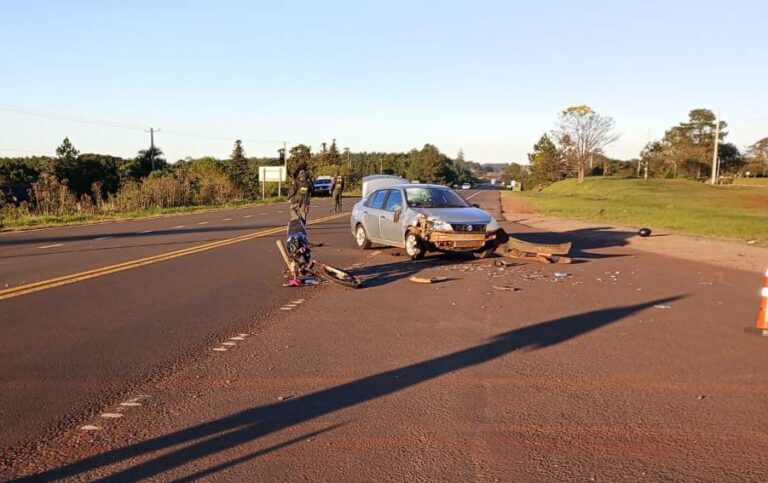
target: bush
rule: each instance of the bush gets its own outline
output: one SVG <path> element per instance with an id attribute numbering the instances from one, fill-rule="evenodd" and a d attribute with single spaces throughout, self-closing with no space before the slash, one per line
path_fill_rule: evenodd
<path id="1" fill-rule="evenodd" d="M 35 213 L 43 215 L 68 215 L 73 214 L 78 211 L 78 204 L 74 194 L 70 191 L 65 183 L 59 183 L 53 175 L 43 172 L 37 182 L 33 183 L 32 188 L 35 201 Z"/>

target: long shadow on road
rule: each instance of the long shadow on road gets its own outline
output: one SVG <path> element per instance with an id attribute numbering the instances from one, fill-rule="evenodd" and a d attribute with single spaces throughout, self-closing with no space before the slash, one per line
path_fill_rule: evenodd
<path id="1" fill-rule="evenodd" d="M 682 298 L 676 296 L 633 305 L 593 311 L 547 321 L 501 333 L 482 344 L 421 362 L 366 377 L 290 400 L 249 409 L 217 420 L 201 424 L 176 432 L 83 459 L 74 463 L 16 481 L 47 481 L 71 477 L 180 445 L 185 445 L 106 477 L 103 481 L 137 481 L 153 477 L 201 458 L 205 458 L 290 427 L 360 404 L 394 393 L 452 372 L 488 362 L 518 350 L 538 350 L 562 343 L 618 321 L 657 304 L 667 303 Z M 241 458 L 216 464 L 200 473 L 207 475 L 244 462 L 245 458 Z M 254 459 L 267 450 L 262 450 L 253 454 Z M 285 447 L 294 441 L 289 441 L 276 446 Z"/>

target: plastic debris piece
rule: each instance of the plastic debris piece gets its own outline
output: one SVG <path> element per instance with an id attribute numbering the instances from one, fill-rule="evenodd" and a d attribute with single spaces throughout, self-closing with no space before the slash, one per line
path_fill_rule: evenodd
<path id="1" fill-rule="evenodd" d="M 411 282 L 423 284 L 429 284 L 441 282 L 448 280 L 448 277 L 432 277 L 428 278 L 412 276 L 409 279 Z"/>
<path id="2" fill-rule="evenodd" d="M 506 285 L 493 285 L 494 290 L 503 291 L 514 292 L 520 290 L 520 289 Z"/>
<path id="3" fill-rule="evenodd" d="M 669 309 L 672 307 L 669 305 L 665 305 L 657 304 L 659 305 L 654 305 L 653 308 L 660 309 Z"/>

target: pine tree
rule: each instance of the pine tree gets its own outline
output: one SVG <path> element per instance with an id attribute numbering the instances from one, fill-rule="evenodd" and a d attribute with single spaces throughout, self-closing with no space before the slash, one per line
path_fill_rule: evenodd
<path id="1" fill-rule="evenodd" d="M 534 152 L 528 154 L 529 162 L 531 166 L 530 185 L 535 186 L 545 186 L 559 180 L 563 179 L 565 176 L 564 156 L 557 148 L 547 134 L 544 134 L 534 146 Z"/>
<path id="2" fill-rule="evenodd" d="M 250 185 L 248 177 L 248 162 L 245 156 L 244 149 L 242 145 L 242 141 L 238 139 L 235 142 L 234 148 L 230 157 L 230 178 L 235 185 L 244 190 L 248 189 Z"/>

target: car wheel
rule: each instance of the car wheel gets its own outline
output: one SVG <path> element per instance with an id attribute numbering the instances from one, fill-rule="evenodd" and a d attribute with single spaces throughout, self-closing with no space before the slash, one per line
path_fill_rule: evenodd
<path id="1" fill-rule="evenodd" d="M 355 240 L 359 248 L 364 250 L 370 248 L 372 244 L 370 240 L 368 239 L 366 231 L 362 225 L 358 225 L 355 232 Z"/>
<path id="2" fill-rule="evenodd" d="M 425 251 L 422 242 L 418 236 L 414 232 L 410 232 L 406 235 L 405 242 L 405 249 L 408 256 L 413 260 L 422 259 L 425 255 Z"/>

